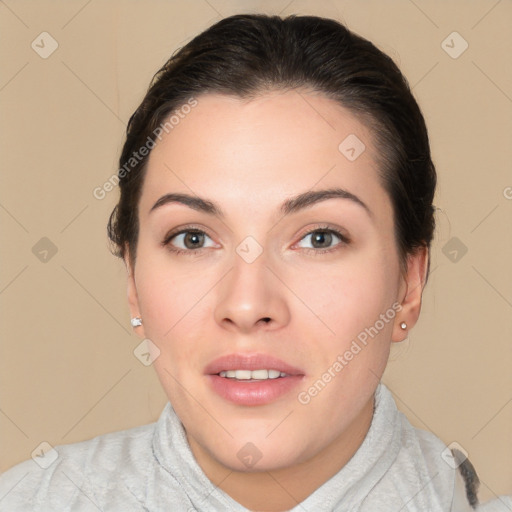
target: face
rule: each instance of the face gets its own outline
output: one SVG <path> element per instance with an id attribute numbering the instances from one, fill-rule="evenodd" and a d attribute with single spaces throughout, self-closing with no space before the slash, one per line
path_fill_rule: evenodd
<path id="1" fill-rule="evenodd" d="M 391 341 L 400 338 L 399 324 L 410 311 L 402 308 L 406 283 L 400 274 L 394 233 L 392 205 L 378 178 L 375 151 L 369 130 L 340 105 L 318 94 L 293 91 L 268 93 L 249 102 L 215 93 L 197 97 L 197 105 L 157 143 L 150 155 L 138 211 L 140 225 L 136 265 L 129 278 L 129 297 L 132 316 L 142 316 L 143 326 L 136 329 L 141 337 L 149 338 L 161 354 L 152 362 L 164 389 L 185 428 L 193 451 L 234 470 L 251 471 L 249 456 L 258 459 L 257 470 L 283 469 L 307 460 L 328 449 L 372 412 L 373 394 L 386 365 Z M 203 199 L 193 203 L 176 193 Z"/>

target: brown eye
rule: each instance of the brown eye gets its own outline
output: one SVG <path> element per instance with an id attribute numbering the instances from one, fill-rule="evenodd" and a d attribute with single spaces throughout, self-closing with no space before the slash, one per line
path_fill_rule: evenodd
<path id="1" fill-rule="evenodd" d="M 204 233 L 194 232 L 188 232 L 184 234 L 184 236 L 183 241 L 185 246 L 189 249 L 195 249 L 202 245 L 203 242 L 204 244 Z"/>
<path id="2" fill-rule="evenodd" d="M 211 240 L 209 236 L 203 231 L 195 229 L 184 229 L 176 233 L 172 233 L 168 235 L 162 244 L 175 253 L 198 252 L 205 248 L 214 247 L 213 241 L 210 245 L 204 245 L 207 239 Z"/>

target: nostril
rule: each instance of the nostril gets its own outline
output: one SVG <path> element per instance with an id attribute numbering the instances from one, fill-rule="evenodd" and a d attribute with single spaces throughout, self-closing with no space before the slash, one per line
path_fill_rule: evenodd
<path id="1" fill-rule="evenodd" d="M 268 317 L 266 317 L 262 319 L 263 321 L 267 323 L 271 321 L 272 320 Z"/>

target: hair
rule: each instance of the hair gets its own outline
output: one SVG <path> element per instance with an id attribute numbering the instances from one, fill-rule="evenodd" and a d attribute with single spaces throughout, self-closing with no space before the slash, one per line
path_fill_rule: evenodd
<path id="1" fill-rule="evenodd" d="M 406 80 L 392 59 L 367 40 L 352 32 L 336 20 L 312 16 L 291 16 L 285 17 L 252 14 L 227 17 L 208 28 L 174 53 L 153 78 L 144 99 L 129 120 L 120 160 L 119 173 L 120 198 L 109 219 L 108 232 L 115 254 L 124 259 L 127 248 L 130 262 L 135 265 L 139 223 L 137 210 L 149 154 L 136 160 L 132 156 L 151 139 L 167 118 L 192 99 L 209 92 L 225 94 L 249 100 L 271 91 L 305 89 L 320 93 L 342 105 L 370 129 L 377 155 L 379 178 L 392 203 L 395 238 L 401 272 L 407 270 L 407 256 L 424 247 L 429 250 L 435 227 L 433 200 L 437 178 L 431 157 L 427 130 L 423 116 Z M 134 164 L 127 173 L 125 164 L 129 161 Z M 427 278 L 431 267 L 428 257 Z"/>

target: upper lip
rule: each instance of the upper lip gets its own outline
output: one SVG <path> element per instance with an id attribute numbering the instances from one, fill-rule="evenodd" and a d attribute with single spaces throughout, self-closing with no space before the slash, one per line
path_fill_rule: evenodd
<path id="1" fill-rule="evenodd" d="M 291 375 L 304 375 L 304 372 L 300 369 L 292 366 L 279 359 L 269 355 L 263 354 L 246 354 L 234 353 L 219 357 L 207 365 L 204 371 L 205 374 L 214 375 L 222 371 L 233 370 L 260 370 L 258 369 L 276 370 Z"/>

